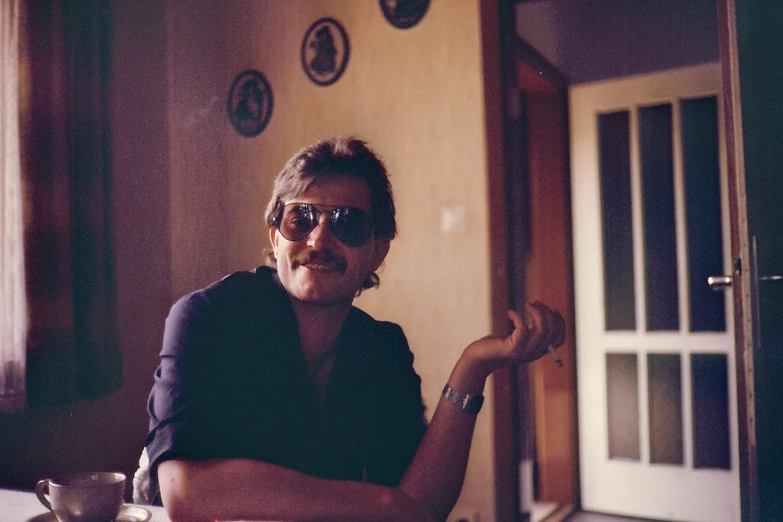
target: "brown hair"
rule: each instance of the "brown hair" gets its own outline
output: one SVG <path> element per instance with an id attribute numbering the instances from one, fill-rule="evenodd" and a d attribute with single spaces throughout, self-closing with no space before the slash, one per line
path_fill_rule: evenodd
<path id="1" fill-rule="evenodd" d="M 385 165 L 364 141 L 351 137 L 349 138 L 329 138 L 321 140 L 301 149 L 289 160 L 275 179 L 272 196 L 268 204 L 265 217 L 268 227 L 277 227 L 285 201 L 295 198 L 304 193 L 314 181 L 332 176 L 353 176 L 364 182 L 369 189 L 371 202 L 371 217 L 374 237 L 392 240 L 397 233 L 393 195 Z M 367 276 L 359 291 L 379 286 L 379 276 L 373 272 Z M 270 250 L 266 256 L 266 265 L 276 269 L 274 253 Z"/>

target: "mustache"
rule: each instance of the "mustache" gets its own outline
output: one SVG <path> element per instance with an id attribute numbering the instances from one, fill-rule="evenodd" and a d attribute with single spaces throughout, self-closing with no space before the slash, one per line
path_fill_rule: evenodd
<path id="1" fill-rule="evenodd" d="M 319 250 L 317 251 L 311 251 L 298 255 L 292 259 L 292 265 L 294 268 L 301 265 L 314 264 L 322 264 L 331 266 L 337 269 L 341 272 L 345 272 L 347 269 L 347 261 L 338 256 L 333 252 L 329 250 Z"/>

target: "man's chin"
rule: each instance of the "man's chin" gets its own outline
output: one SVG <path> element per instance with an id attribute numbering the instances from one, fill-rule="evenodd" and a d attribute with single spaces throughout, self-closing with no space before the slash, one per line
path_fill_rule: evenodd
<path id="1" fill-rule="evenodd" d="M 301 286 L 297 291 L 291 293 L 293 297 L 302 302 L 315 305 L 321 305 L 326 306 L 344 304 L 350 304 L 353 300 L 355 293 L 346 293 L 343 288 L 331 288 L 320 285 L 308 285 Z"/>
<path id="2" fill-rule="evenodd" d="M 311 293 L 304 293 L 306 294 L 294 295 L 293 296 L 296 300 L 302 303 L 314 306 L 321 306 L 325 307 L 334 306 L 342 306 L 351 305 L 353 300 L 353 296 L 348 297 L 336 295 L 327 295 Z"/>

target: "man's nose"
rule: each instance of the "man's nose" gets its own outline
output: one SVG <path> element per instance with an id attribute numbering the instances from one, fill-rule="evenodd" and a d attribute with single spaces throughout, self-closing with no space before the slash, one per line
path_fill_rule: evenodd
<path id="1" fill-rule="evenodd" d="M 336 240 L 331 230 L 328 217 L 325 213 L 319 216 L 318 224 L 309 234 L 307 240 L 307 245 L 314 249 L 324 249 L 332 246 Z"/>

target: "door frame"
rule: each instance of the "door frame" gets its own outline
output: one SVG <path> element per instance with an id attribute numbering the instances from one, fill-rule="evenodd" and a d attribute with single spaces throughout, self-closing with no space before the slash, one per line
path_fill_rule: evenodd
<path id="1" fill-rule="evenodd" d="M 509 258 L 508 239 L 504 234 L 509 219 L 503 192 L 508 178 L 504 157 L 509 146 L 503 132 L 503 114 L 497 111 L 507 109 L 509 102 L 505 97 L 504 88 L 520 62 L 537 67 L 547 78 L 563 78 L 560 74 L 515 34 L 513 2 L 481 0 L 483 58 L 485 66 L 485 89 L 487 132 L 487 147 L 490 201 L 499 204 L 499 210 L 490 211 L 490 247 L 495 254 L 492 261 L 492 313 L 494 330 L 499 333 L 507 329 L 505 311 L 510 301 L 508 282 Z M 742 267 L 751 267 L 746 201 L 736 16 L 735 0 L 716 0 L 718 15 L 719 59 L 722 69 L 730 221 L 731 259 L 739 259 Z M 752 312 L 751 273 L 746 269 L 735 277 L 733 288 L 736 380 L 740 479 L 740 497 L 743 522 L 757 522 L 759 518 L 758 471 L 755 439 L 755 410 L 753 367 L 754 325 Z M 499 372 L 493 380 L 495 448 L 496 512 L 498 521 L 515 520 L 514 510 L 518 509 L 517 476 L 511 462 L 516 462 L 518 440 L 515 435 L 517 406 L 514 397 L 515 384 L 512 372 Z M 574 482 L 574 507 L 579 508 L 579 476 L 577 472 Z M 574 432 L 571 442 L 576 446 L 578 436 Z M 570 203 L 567 210 L 570 219 Z M 573 333 L 573 322 L 569 327 Z"/>
<path id="2" fill-rule="evenodd" d="M 509 185 L 509 196 L 520 192 L 527 199 L 509 208 L 526 207 L 526 229 L 510 228 L 512 245 L 518 245 L 518 252 L 512 251 L 510 263 L 518 282 L 511 292 L 524 290 L 524 301 L 541 301 L 560 311 L 564 317 L 567 331 L 565 344 L 556 351 L 564 364 L 561 368 L 548 356 L 528 365 L 519 377 L 520 389 L 525 382 L 528 389 L 521 389 L 519 394 L 520 424 L 526 421 L 533 427 L 528 433 L 532 440 L 525 441 L 532 452 L 528 457 L 535 462 L 533 475 L 539 502 L 557 503 L 559 512 L 572 511 L 579 503 L 579 471 L 578 467 L 575 326 L 570 183 L 570 157 L 567 83 L 564 77 L 528 44 L 517 38 L 515 43 L 516 85 L 524 101 L 519 109 L 522 114 L 519 135 L 526 145 L 526 168 L 521 172 L 508 169 L 509 175 L 521 177 L 526 186 L 520 188 Z M 531 406 L 524 409 L 526 397 Z"/>
<path id="3" fill-rule="evenodd" d="M 722 70 L 724 114 L 725 127 L 731 246 L 731 258 L 736 268 L 732 276 L 732 296 L 734 308 L 735 366 L 737 398 L 741 517 L 744 522 L 755 522 L 759 520 L 758 496 L 758 474 L 755 438 L 755 409 L 753 367 L 754 330 L 752 284 L 751 286 L 752 266 L 750 256 L 744 163 L 738 53 L 735 0 L 717 0 L 719 43 L 719 60 Z"/>
<path id="4" fill-rule="evenodd" d="M 530 403 L 534 408 L 522 408 L 518 396 L 522 372 L 506 369 L 495 372 L 491 379 L 496 522 L 524 520 L 520 512 L 519 461 L 521 453 L 520 423 L 530 422 L 535 430 L 536 455 L 542 468 L 540 487 L 562 505 L 557 515 L 563 517 L 578 506 L 579 485 L 576 424 L 576 401 L 573 296 L 570 214 L 570 168 L 568 157 L 567 83 L 562 75 L 516 33 L 513 2 L 481 0 L 482 51 L 484 67 L 490 239 L 492 324 L 494 333 L 507 334 L 509 326 L 506 310 L 514 303 L 535 296 L 561 310 L 566 319 L 567 340 L 557 352 L 566 365 L 560 369 L 548 358 L 527 367 L 537 383 L 555 383 L 560 392 L 559 405 L 547 404 L 556 397 L 545 384 L 531 388 Z M 536 117 L 555 126 L 548 129 L 549 135 L 561 134 L 562 146 L 558 157 L 548 160 L 560 162 L 560 175 L 549 180 L 545 169 L 533 169 L 531 173 L 539 182 L 529 185 L 527 177 L 520 179 L 519 165 L 514 166 L 515 139 L 520 137 L 518 94 L 524 92 L 538 96 Z M 536 232 L 552 239 L 560 247 L 553 249 L 531 249 L 523 236 L 535 228 Z M 553 267 L 560 272 L 557 281 L 548 291 L 555 291 L 554 303 L 545 290 L 529 284 L 552 274 Z M 517 202 L 507 197 L 510 186 L 522 190 L 523 208 L 514 208 Z M 533 208 L 528 199 L 534 190 L 539 203 L 559 202 L 555 207 L 543 205 Z M 547 117 L 547 104 L 559 99 L 562 105 Z M 557 227 L 544 218 L 553 212 L 561 218 Z M 515 220 L 515 237 L 513 241 L 508 225 Z M 565 480 L 552 469 L 566 470 Z M 556 445 L 558 457 L 547 459 Z M 520 412 L 526 409 L 531 417 L 521 418 Z M 533 411 L 542 418 L 536 422 Z M 521 245 L 524 252 L 515 252 Z M 554 413 L 554 419 L 544 417 Z"/>

